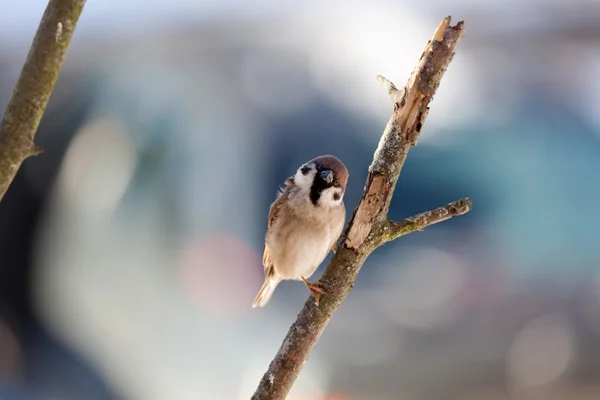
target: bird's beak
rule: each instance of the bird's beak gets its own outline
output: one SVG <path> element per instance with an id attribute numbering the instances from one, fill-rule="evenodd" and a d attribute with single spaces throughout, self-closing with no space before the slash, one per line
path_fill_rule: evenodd
<path id="1" fill-rule="evenodd" d="M 333 172 L 330 170 L 323 170 L 320 174 L 321 177 L 325 182 L 330 183 L 333 181 Z"/>

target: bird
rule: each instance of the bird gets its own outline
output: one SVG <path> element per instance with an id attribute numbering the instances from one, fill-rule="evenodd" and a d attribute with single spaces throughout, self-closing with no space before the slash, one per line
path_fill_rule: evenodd
<path id="1" fill-rule="evenodd" d="M 347 167 L 334 155 L 321 155 L 303 164 L 286 180 L 284 188 L 278 191 L 275 201 L 270 205 L 263 257 L 263 263 L 265 280 L 251 307 L 264 307 L 269 301 L 279 283 L 283 280 L 302 280 L 318 306 L 321 295 L 326 293 L 319 282 L 312 283 L 307 280 L 316 270 L 332 249 L 335 253 L 334 246 L 342 232 L 346 217 L 346 211 L 343 199 L 349 176 Z"/>

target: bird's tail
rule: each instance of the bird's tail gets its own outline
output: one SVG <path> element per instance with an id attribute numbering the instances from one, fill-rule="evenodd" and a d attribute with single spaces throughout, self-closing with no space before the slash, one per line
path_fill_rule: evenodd
<path id="1" fill-rule="evenodd" d="M 253 308 L 257 307 L 262 307 L 266 305 L 270 299 L 280 281 L 271 277 L 266 277 L 266 278 L 252 305 Z"/>

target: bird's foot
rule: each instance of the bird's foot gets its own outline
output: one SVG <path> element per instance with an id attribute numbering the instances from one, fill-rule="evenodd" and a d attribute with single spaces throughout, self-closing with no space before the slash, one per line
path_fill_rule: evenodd
<path id="1" fill-rule="evenodd" d="M 317 306 L 319 305 L 319 301 L 322 294 L 325 294 L 325 292 L 323 288 L 322 289 L 322 284 L 318 282 L 313 283 L 309 282 L 303 277 L 301 277 L 301 278 L 305 284 L 309 291 L 311 295 L 315 298 L 315 302 Z"/>

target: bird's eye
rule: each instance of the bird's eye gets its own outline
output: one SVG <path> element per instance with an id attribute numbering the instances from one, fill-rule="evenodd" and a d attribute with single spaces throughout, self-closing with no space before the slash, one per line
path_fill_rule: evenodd
<path id="1" fill-rule="evenodd" d="M 339 180 L 335 180 L 333 183 L 334 188 L 335 187 L 339 187 Z"/>

